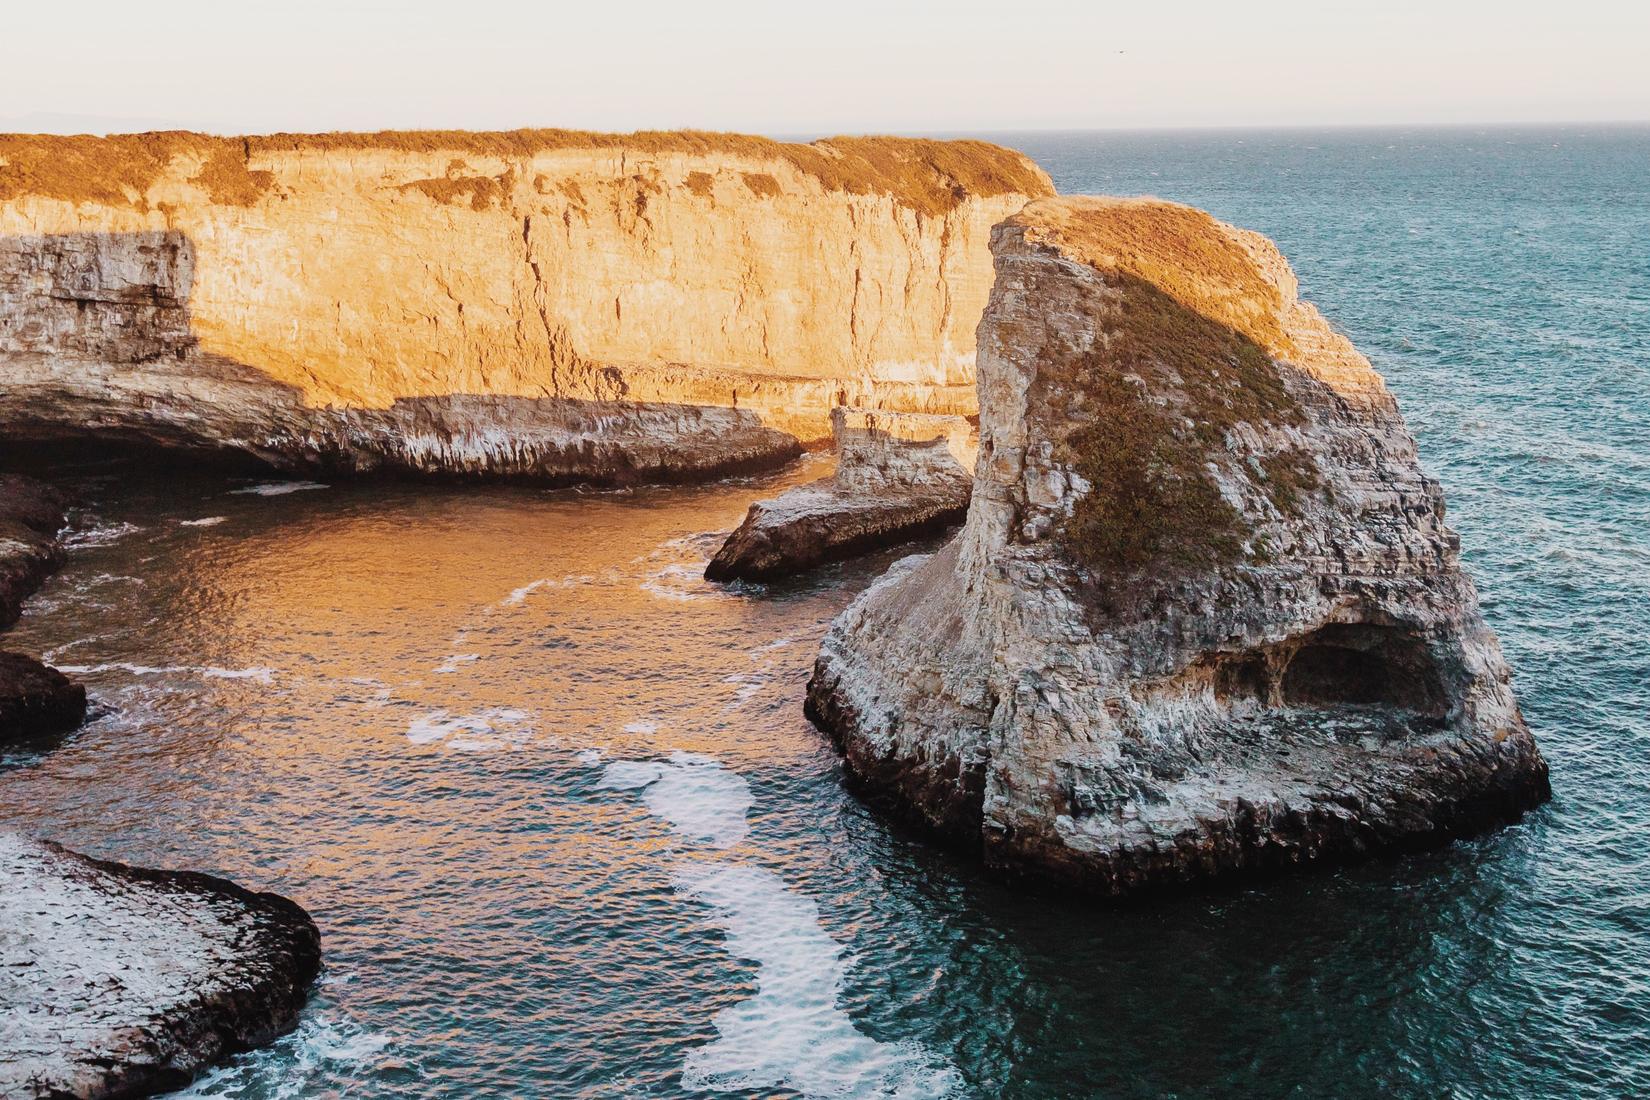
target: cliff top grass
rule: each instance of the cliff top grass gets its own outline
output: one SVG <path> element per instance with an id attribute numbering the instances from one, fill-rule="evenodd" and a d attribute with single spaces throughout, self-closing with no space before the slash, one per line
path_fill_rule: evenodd
<path id="1" fill-rule="evenodd" d="M 154 132 L 104 137 L 13 134 L 0 137 L 0 203 L 32 194 L 74 202 L 91 202 L 114 206 L 143 205 L 141 197 L 180 154 L 202 158 L 205 164 L 193 178 L 205 188 L 215 201 L 229 205 L 250 205 L 271 185 L 272 173 L 251 170 L 245 141 L 185 132 Z"/>
<path id="2" fill-rule="evenodd" d="M 1061 537 L 1067 553 L 1098 576 L 1120 579 L 1162 566 L 1188 569 L 1216 567 L 1235 561 L 1247 535 L 1245 517 L 1221 494 L 1210 467 L 1229 456 L 1230 430 L 1241 423 L 1272 427 L 1299 424 L 1304 414 L 1284 384 L 1274 359 L 1292 350 L 1282 324 L 1283 295 L 1229 229 L 1199 210 L 1153 200 L 1058 199 L 1033 204 L 1011 222 L 1027 227 L 1029 237 L 1095 269 L 1116 293 L 1116 303 L 1095 319 L 1101 338 L 1088 350 L 1053 349 L 1042 368 L 1064 382 L 1081 423 L 1065 440 L 1066 458 L 1094 488 L 1078 501 Z M 1287 450 L 1254 456 L 1261 469 L 1226 463 L 1234 475 L 1251 477 L 1279 514 L 1297 514 L 1304 494 L 1317 486 L 1316 468 L 1307 454 Z"/>
<path id="3" fill-rule="evenodd" d="M 1025 227 L 1033 239 L 1049 244 L 1066 256 L 1102 271 L 1137 277 L 1203 317 L 1238 332 L 1274 355 L 1288 355 L 1294 350 L 1280 323 L 1284 305 L 1282 294 L 1237 238 L 1237 232 L 1200 209 L 1153 198 L 1070 196 L 1034 201 L 1008 222 Z"/>
<path id="4" fill-rule="evenodd" d="M 526 159 L 543 152 L 586 149 L 713 157 L 785 163 L 818 180 L 826 190 L 855 194 L 885 194 L 926 215 L 948 212 L 966 198 L 1022 194 L 1032 198 L 1054 194 L 1048 178 L 1029 158 L 1006 148 L 976 140 L 945 141 L 890 137 L 837 137 L 802 145 L 755 136 L 683 130 L 611 134 L 553 129 L 502 131 L 386 131 L 370 133 L 278 134 L 230 138 L 175 130 L 109 137 L 0 134 L 0 202 L 32 194 L 67 200 L 127 205 L 133 192 L 141 196 L 180 152 L 207 157 L 210 167 L 195 178 L 206 185 L 216 201 L 246 205 L 270 185 L 269 173 L 248 170 L 258 154 L 371 150 Z"/>

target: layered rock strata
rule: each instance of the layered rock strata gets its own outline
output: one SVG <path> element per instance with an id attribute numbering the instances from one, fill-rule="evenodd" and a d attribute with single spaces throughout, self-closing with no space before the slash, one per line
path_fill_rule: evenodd
<path id="1" fill-rule="evenodd" d="M 205 1067 L 233 1052 L 263 1043 L 292 1028 L 320 965 L 318 931 L 303 909 L 279 895 L 251 892 L 220 878 L 198 873 L 146 870 L 94 859 L 0 831 L 0 1018 L 0 1094 L 9 1097 L 137 1097 L 181 1087 Z"/>
<path id="2" fill-rule="evenodd" d="M 915 822 L 977 851 L 994 868 L 1107 896 L 1420 848 L 1514 819 L 1549 795 L 1546 766 L 1514 700 L 1508 669 L 1460 564 L 1439 484 L 1424 475 L 1397 406 L 1370 364 L 1307 303 L 1272 243 L 1187 208 L 1149 200 L 1060 199 L 1036 202 L 993 233 L 997 277 L 980 329 L 981 454 L 965 528 L 942 552 L 901 562 L 832 624 L 808 690 L 809 713 L 833 734 L 864 789 Z"/>
<path id="3" fill-rule="evenodd" d="M 918 414 L 887 414 L 840 407 L 833 411 L 833 434 L 839 463 L 833 476 L 791 489 L 774 499 L 753 503 L 743 523 L 732 533 L 706 568 L 706 579 L 770 581 L 798 574 L 823 564 L 938 533 L 961 521 L 967 511 L 976 446 L 976 427 L 965 417 Z"/>
<path id="4" fill-rule="evenodd" d="M 0 136 L 0 425 L 12 438 L 91 434 L 247 453 L 284 467 L 501 473 L 616 482 L 712 474 L 782 460 L 827 433 L 829 408 L 844 403 L 891 411 L 973 412 L 973 333 L 990 284 L 989 226 L 1052 187 L 1026 157 L 983 143 L 860 138 L 795 145 L 733 135 L 666 133 L 624 135 L 523 131 L 302 135 L 225 139 L 183 133 L 91 138 Z"/>

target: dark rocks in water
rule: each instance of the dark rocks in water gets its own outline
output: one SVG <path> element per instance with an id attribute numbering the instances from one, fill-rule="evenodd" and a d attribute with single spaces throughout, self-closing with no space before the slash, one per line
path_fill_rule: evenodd
<path id="1" fill-rule="evenodd" d="M 974 426 L 964 417 L 860 411 L 840 407 L 833 410 L 832 423 L 839 464 L 834 476 L 789 490 L 773 500 L 758 501 L 709 563 L 704 576 L 711 581 L 770 581 L 792 576 L 830 561 L 841 560 L 938 533 L 963 520 L 972 484 L 968 472 L 974 457 Z"/>
<path id="2" fill-rule="evenodd" d="M 1269 241 L 1173 203 L 1069 198 L 1035 202 L 994 232 L 997 279 L 979 331 L 980 456 L 967 523 L 941 552 L 900 562 L 839 616 L 824 640 L 808 690 L 807 713 L 832 733 L 860 790 L 901 816 L 971 851 L 1001 873 L 1108 897 L 1427 848 L 1514 820 L 1549 797 L 1548 769 L 1520 712 L 1496 637 L 1484 623 L 1436 482 L 1425 476 L 1395 402 L 1370 364 L 1298 296 L 1293 273 Z"/>
<path id="3" fill-rule="evenodd" d="M 22 602 L 62 563 L 62 549 L 56 535 L 64 527 L 66 501 L 57 491 L 33 479 L 13 474 L 0 474 L 0 630 L 12 625 L 20 615 Z"/>
<path id="4" fill-rule="evenodd" d="M 63 552 L 57 537 L 65 522 L 65 498 L 55 490 L 33 479 L 13 474 L 0 474 L 0 630 L 17 622 L 23 601 L 63 562 Z M 0 651 L 0 748 L 56 736 L 78 727 L 85 720 L 86 690 L 55 670 L 23 654 Z"/>
<path id="5" fill-rule="evenodd" d="M 86 718 L 87 698 L 84 686 L 74 682 L 57 670 L 21 653 L 0 651 L 0 748 L 51 738 L 78 728 Z"/>
<path id="6" fill-rule="evenodd" d="M 93 859 L 13 833 L 0 832 L 0 1037 L 0 1096 L 70 1098 L 145 1096 L 182 1087 L 206 1067 L 230 1054 L 263 1045 L 292 1028 L 320 967 L 319 934 L 312 920 L 296 903 L 275 894 L 256 893 L 208 874 L 141 869 Z"/>

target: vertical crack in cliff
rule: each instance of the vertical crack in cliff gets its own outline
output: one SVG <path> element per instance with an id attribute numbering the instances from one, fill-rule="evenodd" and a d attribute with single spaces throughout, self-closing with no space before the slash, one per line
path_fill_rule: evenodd
<path id="1" fill-rule="evenodd" d="M 947 335 L 950 331 L 953 320 L 953 302 L 948 273 L 948 265 L 952 236 L 952 219 L 949 213 L 941 218 L 941 231 L 936 271 L 938 288 L 941 296 L 941 319 L 937 334 L 939 345 L 936 350 L 936 360 L 946 354 Z M 947 372 L 942 378 L 949 378 L 948 365 Z"/>

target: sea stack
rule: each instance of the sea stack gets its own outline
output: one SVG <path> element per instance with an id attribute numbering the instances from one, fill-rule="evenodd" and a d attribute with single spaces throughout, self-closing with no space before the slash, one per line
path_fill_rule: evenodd
<path id="1" fill-rule="evenodd" d="M 838 618 L 823 644 L 809 689 L 808 711 L 839 743 L 850 771 L 869 795 L 1010 874 L 1108 896 L 1425 848 L 1514 819 L 1549 796 L 1547 768 L 1518 709 L 1497 640 L 1484 623 L 1436 482 L 1425 475 L 1393 398 L 1369 363 L 1308 304 L 1272 242 L 1193 209 L 1153 200 L 1062 198 L 1036 201 L 993 231 L 996 278 L 979 330 L 980 451 L 969 514 L 960 535 L 936 555 L 903 560 Z"/>
<path id="2" fill-rule="evenodd" d="M 293 1027 L 320 965 L 318 930 L 306 912 L 283 896 L 253 892 L 207 874 L 140 869 L 86 857 L 9 832 L 0 832 L 0 1018 L 0 1096 L 71 1098 L 144 1096 L 181 1087 L 213 1061 L 266 1042 Z"/>

